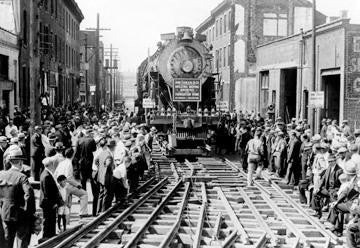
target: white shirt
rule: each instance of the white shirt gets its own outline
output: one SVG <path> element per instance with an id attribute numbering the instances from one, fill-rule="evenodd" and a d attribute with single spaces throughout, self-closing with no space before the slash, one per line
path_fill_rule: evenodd
<path id="1" fill-rule="evenodd" d="M 351 156 L 351 161 L 353 161 L 355 163 L 358 176 L 360 173 L 360 155 L 356 153 Z"/>
<path id="2" fill-rule="evenodd" d="M 118 179 L 122 179 L 125 188 L 129 188 L 127 181 L 127 171 L 125 163 L 122 163 L 116 167 L 113 171 L 113 176 Z"/>
<path id="3" fill-rule="evenodd" d="M 66 159 L 59 163 L 56 169 L 54 174 L 56 178 L 61 175 L 64 175 L 67 179 L 69 183 L 70 184 L 76 187 L 79 185 L 74 178 L 72 161 L 68 158 L 66 158 Z"/>
<path id="4" fill-rule="evenodd" d="M 5 128 L 5 136 L 8 138 L 12 138 L 13 136 L 12 137 L 11 133 L 14 129 L 16 132 L 17 133 L 18 133 L 18 129 L 17 126 L 13 125 L 10 127 L 8 124 Z"/>
<path id="5" fill-rule="evenodd" d="M 122 163 L 122 161 L 126 154 L 126 149 L 122 141 L 118 141 L 116 147 L 114 151 L 114 160 L 120 160 Z"/>

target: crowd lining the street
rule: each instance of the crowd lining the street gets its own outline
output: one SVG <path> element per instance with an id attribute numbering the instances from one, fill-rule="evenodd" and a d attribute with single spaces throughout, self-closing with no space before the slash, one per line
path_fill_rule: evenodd
<path id="1" fill-rule="evenodd" d="M 88 107 L 76 105 L 63 108 L 42 108 L 42 126 L 33 126 L 28 115 L 16 110 L 14 119 L 6 119 L 0 112 L 0 124 L 3 128 L 0 138 L 0 178 L 0 205 L 1 209 L 0 242 L 5 247 L 12 247 L 15 239 L 18 247 L 28 247 L 32 233 L 43 232 L 41 243 L 54 236 L 57 232 L 65 230 L 70 220 L 72 197 L 77 197 L 80 202 L 80 218 L 89 217 L 87 183 L 90 182 L 92 198 L 92 216 L 96 216 L 110 207 L 113 201 L 127 205 L 127 193 L 135 193 L 140 180 L 144 178 L 144 171 L 153 169 L 150 155 L 154 138 L 166 147 L 166 136 L 162 134 L 157 135 L 157 129 L 140 123 L 137 118 L 122 112 L 104 112 L 98 115 Z M 272 114 L 266 119 L 255 113 L 246 114 L 235 112 L 222 114 L 217 127 L 209 130 L 207 143 L 217 155 L 238 154 L 244 171 L 248 173 L 248 186 L 252 186 L 254 181 L 262 176 L 262 172 L 265 168 L 275 178 L 283 178 L 287 184 L 299 188 L 300 202 L 309 205 L 314 211 L 315 216 L 322 218 L 323 212 L 329 212 L 327 218 L 330 230 L 340 237 L 346 229 L 347 247 L 355 247 L 359 244 L 360 186 L 360 156 L 359 152 L 360 138 L 360 129 L 352 132 L 346 120 L 338 127 L 336 120 L 323 119 L 320 134 L 314 134 L 307 120 L 292 119 L 287 126 L 281 118 L 275 119 Z M 40 197 L 39 206 L 42 210 L 42 219 L 37 215 L 34 192 L 29 181 L 40 181 Z"/>
<path id="2" fill-rule="evenodd" d="M 154 169 L 149 156 L 157 129 L 150 128 L 144 124 L 140 125 L 136 124 L 137 119 L 121 111 L 105 112 L 98 115 L 89 107 L 74 105 L 63 108 L 52 108 L 47 106 L 42 108 L 42 125 L 33 126 L 28 115 L 16 110 L 14 119 L 0 118 L 6 124 L 0 131 L 0 178 L 0 206 L 1 210 L 0 241 L 1 247 L 13 248 L 14 240 L 17 247 L 28 247 L 33 233 L 38 234 L 42 231 L 41 243 L 53 237 L 58 233 L 65 230 L 70 220 L 72 197 L 78 198 L 80 205 L 79 217 L 84 218 L 97 215 L 111 207 L 113 201 L 127 206 L 127 197 L 130 192 L 135 194 L 140 180 L 145 180 L 145 171 Z M 36 206 L 34 192 L 30 182 L 40 182 L 40 193 L 39 206 Z M 92 214 L 88 213 L 88 198 L 92 193 Z M 43 210 L 41 218 L 36 211 L 39 207 Z M 87 185 L 90 181 L 91 193 Z"/>
<path id="3" fill-rule="evenodd" d="M 275 119 L 273 115 L 269 115 L 267 119 L 263 118 L 260 114 L 250 113 L 238 113 L 234 112 L 223 115 L 219 124 L 215 130 L 211 130 L 208 134 L 208 142 L 219 155 L 239 153 L 243 170 L 247 172 L 248 186 L 252 186 L 255 179 L 261 178 L 262 170 L 267 169 L 272 178 L 280 178 L 286 183 L 299 189 L 300 203 L 307 204 L 314 210 L 313 215 L 321 219 L 324 212 L 329 212 L 326 221 L 330 230 L 337 236 L 342 236 L 346 226 L 347 247 L 358 247 L 360 243 L 359 237 L 360 229 L 360 200 L 359 196 L 360 188 L 360 156 L 359 152 L 360 138 L 360 128 L 352 132 L 347 120 L 338 125 L 336 120 L 322 119 L 321 132 L 314 134 L 307 120 L 301 120 L 294 118 L 287 124 L 280 118 Z"/>

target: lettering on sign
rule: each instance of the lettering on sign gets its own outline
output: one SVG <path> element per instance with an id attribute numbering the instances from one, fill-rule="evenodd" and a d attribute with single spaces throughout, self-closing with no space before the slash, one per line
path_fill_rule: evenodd
<path id="1" fill-rule="evenodd" d="M 324 91 L 312 91 L 314 92 L 310 92 L 309 99 L 309 106 L 313 108 L 324 108 L 324 104 L 325 96 Z"/>
<path id="2" fill-rule="evenodd" d="M 200 102 L 201 100 L 201 84 L 200 79 L 175 79 L 174 81 L 173 94 L 173 101 L 180 102 Z"/>
<path id="3" fill-rule="evenodd" d="M 148 108 L 148 109 L 156 107 L 155 106 L 155 102 L 150 98 L 145 98 L 144 97 L 143 102 L 142 104 L 143 108 Z"/>
<path id="4" fill-rule="evenodd" d="M 222 111 L 229 111 L 229 106 L 228 101 L 219 101 L 216 106 L 217 108 L 217 110 Z"/>

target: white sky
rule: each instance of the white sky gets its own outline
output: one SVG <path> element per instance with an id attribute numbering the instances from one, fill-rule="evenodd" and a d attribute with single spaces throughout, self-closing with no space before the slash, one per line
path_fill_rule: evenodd
<path id="1" fill-rule="evenodd" d="M 156 44 L 160 39 L 160 34 L 163 33 L 175 32 L 177 26 L 190 26 L 195 28 L 210 15 L 210 11 L 219 4 L 222 0 L 100 0 L 76 0 L 83 12 L 85 18 L 81 26 L 82 29 L 96 26 L 96 13 L 100 13 L 100 26 L 106 28 L 110 28 L 112 31 L 105 31 L 101 32 L 102 38 L 107 48 L 111 44 L 119 49 L 119 53 L 121 70 L 126 71 L 135 71 L 139 65 L 147 56 L 147 49 L 150 48 L 153 53 L 156 49 Z M 340 10 L 345 9 L 349 10 L 349 15 L 353 23 L 360 23 L 360 0 L 317 0 L 317 9 L 328 16 L 339 16 Z"/>

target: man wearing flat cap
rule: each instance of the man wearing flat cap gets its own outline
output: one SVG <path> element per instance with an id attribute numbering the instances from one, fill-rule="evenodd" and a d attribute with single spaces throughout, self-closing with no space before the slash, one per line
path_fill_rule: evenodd
<path id="1" fill-rule="evenodd" d="M 351 129 L 349 125 L 348 120 L 343 120 L 341 128 L 342 133 L 346 136 L 345 137 L 351 136 Z"/>

